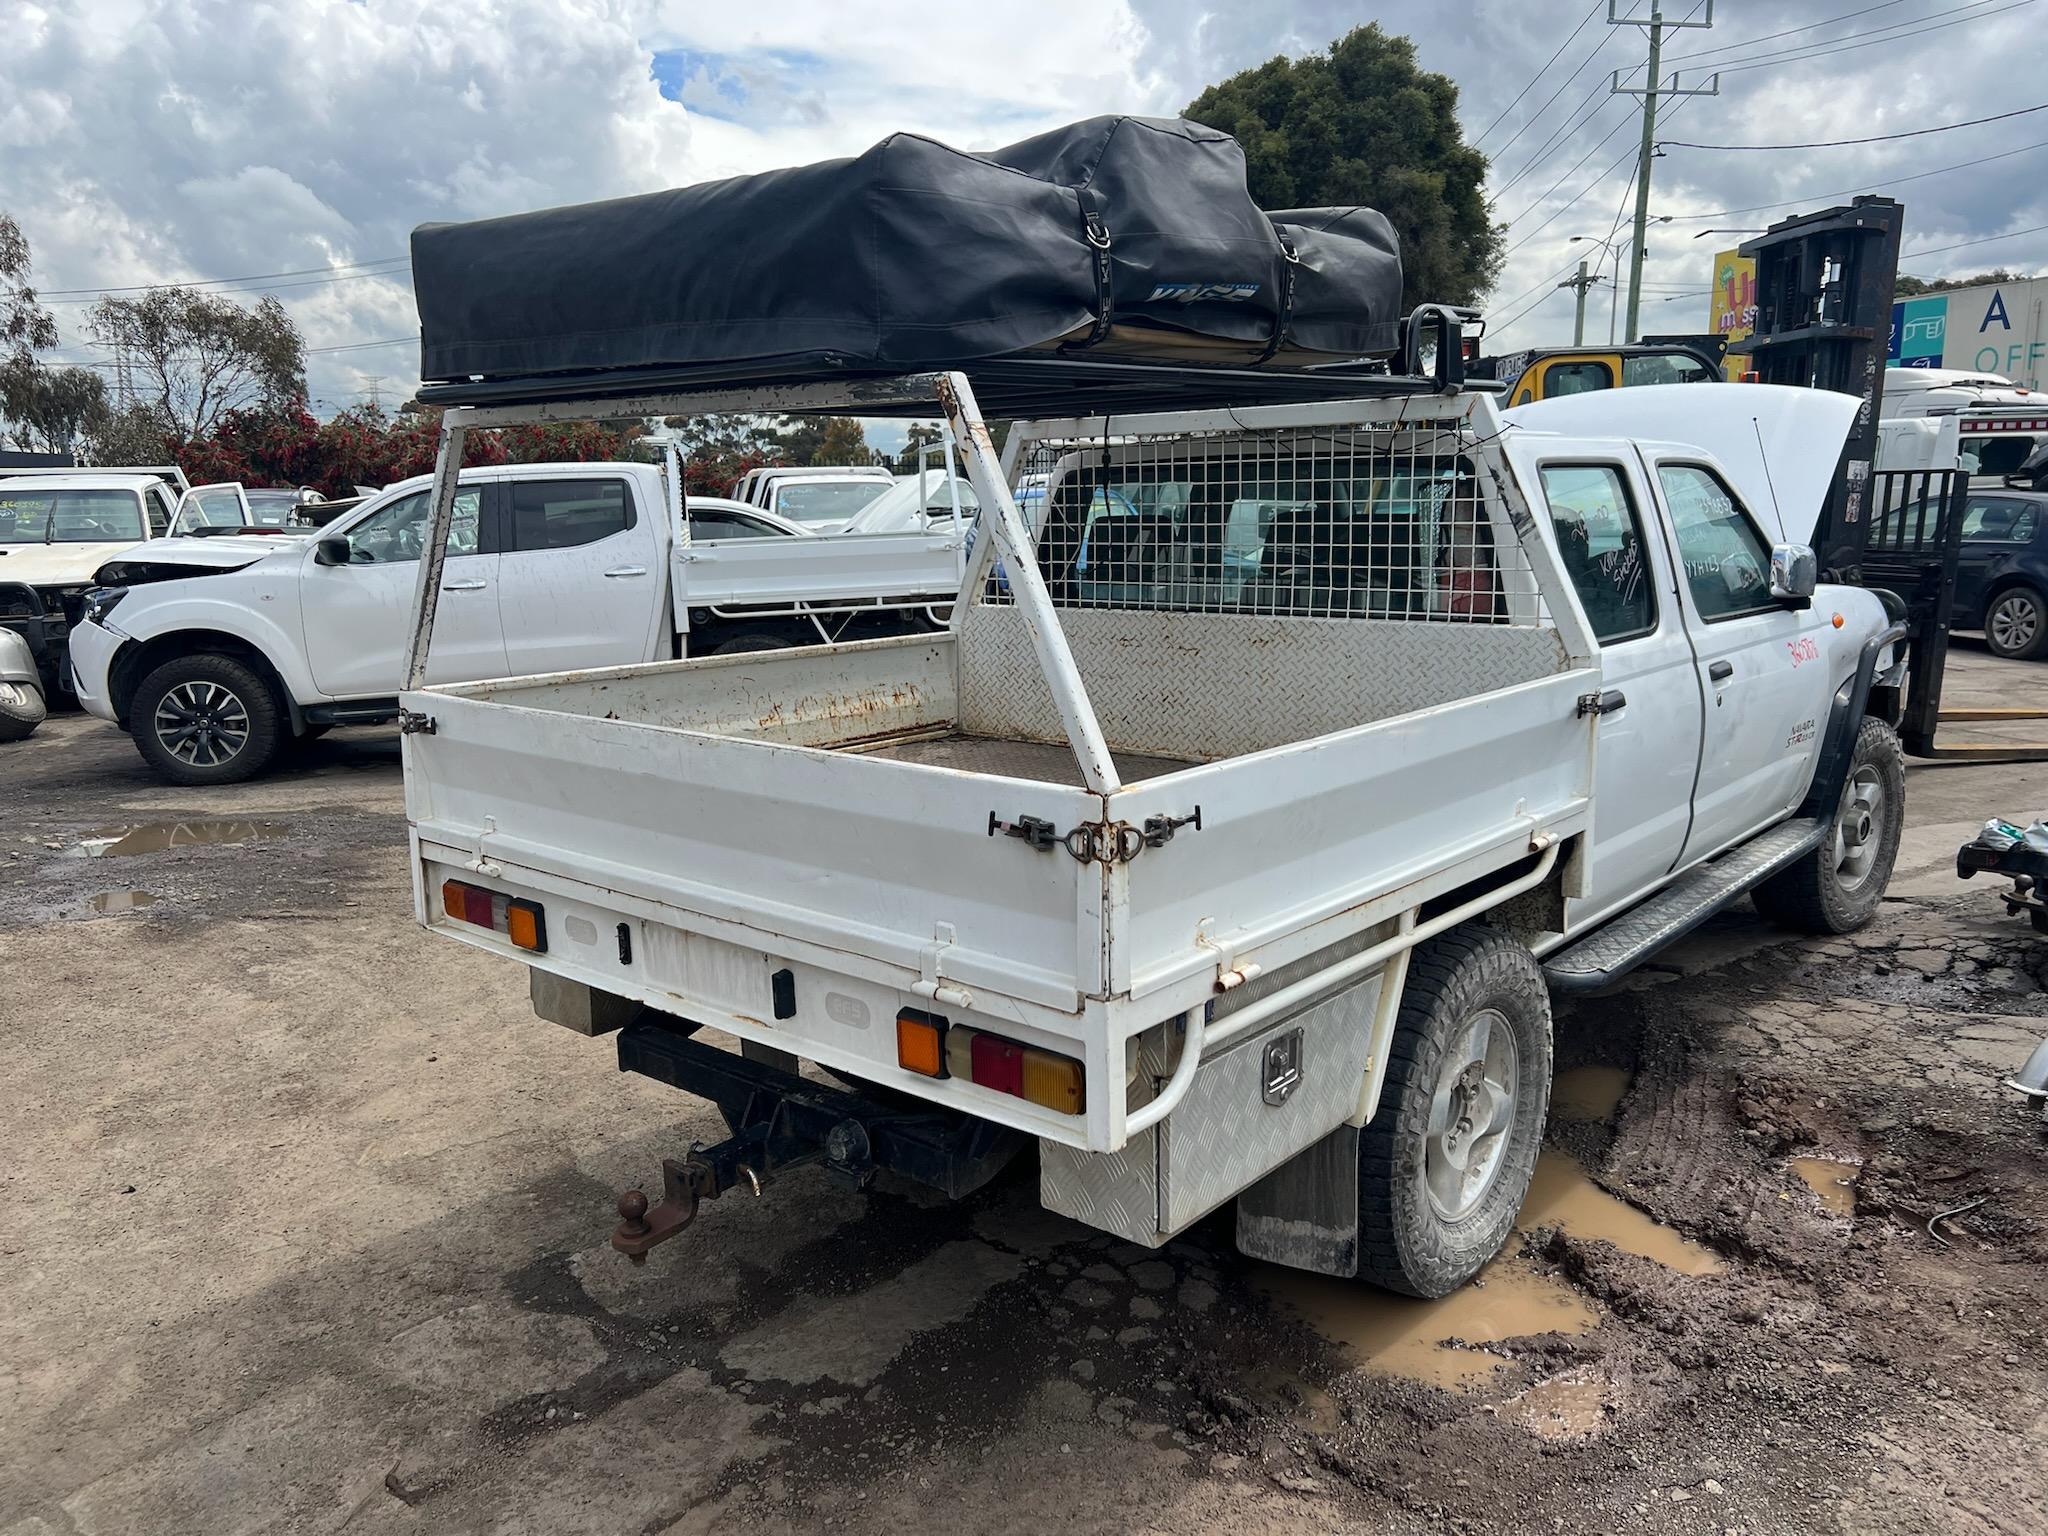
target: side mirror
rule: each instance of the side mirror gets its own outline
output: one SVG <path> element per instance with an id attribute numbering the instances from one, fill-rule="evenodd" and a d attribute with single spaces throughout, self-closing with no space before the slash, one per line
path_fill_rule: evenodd
<path id="1" fill-rule="evenodd" d="M 351 563 L 351 548 L 348 538 L 337 535 L 318 539 L 315 548 L 315 563 L 324 566 L 345 566 Z"/>
<path id="2" fill-rule="evenodd" d="M 1805 606 L 1811 599 L 1817 586 L 1818 568 L 1815 551 L 1807 545 L 1786 543 L 1773 546 L 1771 553 L 1770 574 L 1770 595 L 1775 600 Z"/>

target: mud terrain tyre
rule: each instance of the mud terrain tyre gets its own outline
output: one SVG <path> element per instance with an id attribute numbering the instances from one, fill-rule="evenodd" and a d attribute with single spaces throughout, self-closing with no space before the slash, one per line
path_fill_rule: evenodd
<path id="1" fill-rule="evenodd" d="M 1430 1299 L 1447 1295 L 1471 1279 L 1498 1251 L 1515 1224 L 1535 1169 L 1547 1110 L 1552 1071 L 1552 1020 L 1549 994 L 1539 966 L 1524 946 L 1502 931 L 1468 923 L 1417 947 L 1410 960 L 1378 1110 L 1360 1136 L 1359 1277 L 1390 1290 Z"/>
<path id="2" fill-rule="evenodd" d="M 193 653 L 168 660 L 145 676 L 131 700 L 127 721 L 139 752 L 158 774 L 177 785 L 209 786 L 240 782 L 266 771 L 280 754 L 289 735 L 278 703 L 264 678 L 235 657 L 211 653 Z"/>
<path id="3" fill-rule="evenodd" d="M 1758 886 L 1751 897 L 1760 915 L 1781 927 L 1814 934 L 1844 934 L 1865 926 L 1876 912 L 1892 872 L 1903 826 L 1904 800 L 1903 750 L 1893 729 L 1881 720 L 1866 719 L 1860 728 L 1834 826 L 1815 851 Z"/>

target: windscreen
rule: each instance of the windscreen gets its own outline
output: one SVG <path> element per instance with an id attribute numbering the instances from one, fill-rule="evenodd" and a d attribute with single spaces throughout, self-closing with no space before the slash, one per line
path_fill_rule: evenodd
<path id="1" fill-rule="evenodd" d="M 116 489 L 30 489 L 0 493 L 0 544 L 138 542 L 146 537 L 141 499 L 135 491 Z"/>
<path id="2" fill-rule="evenodd" d="M 803 523 L 849 519 L 890 488 L 890 482 L 875 478 L 783 483 L 775 487 L 772 510 Z"/>

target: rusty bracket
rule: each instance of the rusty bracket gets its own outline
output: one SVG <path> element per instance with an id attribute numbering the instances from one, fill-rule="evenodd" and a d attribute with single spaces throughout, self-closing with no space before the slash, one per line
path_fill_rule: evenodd
<path id="1" fill-rule="evenodd" d="M 401 708 L 397 717 L 401 735 L 420 734 L 435 734 L 437 730 L 436 722 L 433 716 Z"/>

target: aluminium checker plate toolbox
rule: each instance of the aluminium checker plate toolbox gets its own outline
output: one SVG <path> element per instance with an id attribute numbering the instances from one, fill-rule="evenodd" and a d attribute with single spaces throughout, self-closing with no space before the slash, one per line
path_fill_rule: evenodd
<path id="1" fill-rule="evenodd" d="M 1376 974 L 1205 1057 L 1182 1101 L 1162 1123 L 1142 1131 L 1115 1153 L 1093 1153 L 1041 1140 L 1041 1204 L 1046 1208 L 1146 1246 L 1158 1246 L 1334 1130 L 1358 1111 L 1381 975 Z M 1171 1068 L 1149 1050 L 1140 1059 L 1139 1076 L 1157 1093 Z"/>

